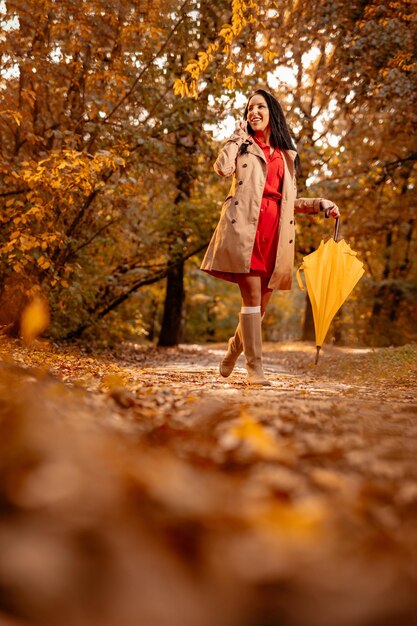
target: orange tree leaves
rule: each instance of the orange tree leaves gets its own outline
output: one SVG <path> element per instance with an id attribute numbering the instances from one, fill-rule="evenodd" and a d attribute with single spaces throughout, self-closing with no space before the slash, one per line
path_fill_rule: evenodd
<path id="1" fill-rule="evenodd" d="M 203 127 L 219 125 L 227 113 L 240 116 L 226 90 L 239 88 L 243 95 L 269 78 L 288 115 L 302 159 L 303 175 L 299 181 L 299 192 L 332 198 L 342 207 L 344 232 L 365 255 L 372 284 L 368 291 L 374 296 L 382 280 L 411 282 L 415 280 L 415 230 L 412 211 L 415 201 L 415 74 L 410 48 L 415 31 L 410 2 L 308 2 L 217 2 L 126 3 L 94 0 L 86 5 L 70 0 L 58 3 L 47 0 L 40 2 L 7 3 L 1 10 L 8 27 L 3 33 L 4 62 L 0 79 L 3 101 L 0 111 L 1 282 L 17 271 L 32 283 L 41 283 L 52 305 L 53 333 L 59 334 L 103 316 L 137 288 L 166 276 L 167 267 L 205 246 L 216 220 L 225 188 L 208 176 L 216 147 Z M 301 252 L 317 244 L 322 233 L 304 221 L 298 239 Z M 366 319 L 373 307 L 369 301 L 358 319 Z M 196 95 L 200 97 L 193 102 L 175 95 Z"/>

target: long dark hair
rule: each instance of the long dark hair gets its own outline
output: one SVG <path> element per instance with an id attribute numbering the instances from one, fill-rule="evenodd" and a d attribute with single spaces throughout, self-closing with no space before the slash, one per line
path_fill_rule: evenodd
<path id="1" fill-rule="evenodd" d="M 270 93 L 262 89 L 258 89 L 249 97 L 244 113 L 244 119 L 247 120 L 249 105 L 251 98 L 256 94 L 263 96 L 267 104 L 269 111 L 269 119 L 271 128 L 270 141 L 272 147 L 288 150 L 296 150 L 295 143 L 293 136 L 287 124 L 283 110 L 277 99 Z M 300 158 L 297 153 L 295 161 L 296 172 L 300 175 L 301 169 Z M 253 136 L 255 132 L 247 121 L 248 133 Z M 241 153 L 246 152 L 248 145 L 243 143 L 241 147 Z"/>

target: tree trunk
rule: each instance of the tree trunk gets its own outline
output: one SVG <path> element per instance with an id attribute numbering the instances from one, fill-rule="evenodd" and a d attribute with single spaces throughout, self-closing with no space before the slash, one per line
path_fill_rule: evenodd
<path id="1" fill-rule="evenodd" d="M 182 262 L 168 272 L 162 326 L 158 342 L 158 346 L 172 346 L 176 345 L 182 341 L 184 333 L 184 326 L 183 309 L 185 296 L 183 279 L 184 277 L 184 262 Z"/>
<path id="2" fill-rule="evenodd" d="M 147 331 L 147 339 L 151 342 L 153 342 L 155 337 L 155 331 L 157 319 L 158 309 L 158 302 L 157 298 L 152 298 L 150 306 L 150 322 Z"/>
<path id="3" fill-rule="evenodd" d="M 188 123 L 175 132 L 175 140 L 177 153 L 176 168 L 177 193 L 172 212 L 174 226 L 171 235 L 173 241 L 172 248 L 173 259 L 177 259 L 179 241 L 186 245 L 188 236 L 186 214 L 182 208 L 181 204 L 190 200 L 192 194 L 193 182 L 197 177 L 198 162 L 195 156 L 198 144 L 201 140 L 202 132 L 202 122 L 206 117 L 208 102 L 208 95 L 206 90 L 196 102 L 183 100 L 183 114 Z M 162 326 L 158 346 L 175 346 L 183 340 L 185 333 L 184 305 L 185 293 L 183 281 L 184 275 L 184 263 L 168 273 Z M 209 0 L 203 0 L 200 4 L 200 31 L 198 39 L 200 45 L 204 47 L 214 40 L 213 36 L 218 30 L 220 23 L 224 22 L 224 18 L 219 10 L 219 1 L 213 11 L 213 3 Z M 173 66 L 171 68 L 172 74 L 178 77 L 178 68 L 186 65 L 187 59 L 182 55 L 180 59 L 172 59 Z M 220 3 L 225 12 L 229 11 L 229 4 L 223 0 Z"/>

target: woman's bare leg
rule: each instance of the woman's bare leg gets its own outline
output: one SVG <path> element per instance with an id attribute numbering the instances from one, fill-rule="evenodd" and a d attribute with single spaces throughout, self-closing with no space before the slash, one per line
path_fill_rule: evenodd
<path id="1" fill-rule="evenodd" d="M 271 298 L 272 294 L 272 290 L 268 289 L 268 287 L 269 279 L 266 279 L 262 278 L 261 281 L 261 315 L 263 316 L 265 312 L 267 304 L 268 304 Z"/>
<path id="2" fill-rule="evenodd" d="M 254 276 L 249 276 L 245 275 L 238 278 L 238 283 L 240 290 L 243 302 L 243 306 L 261 306 L 262 293 L 261 278 Z"/>
<path id="3" fill-rule="evenodd" d="M 269 279 L 252 276 L 244 276 L 239 278 L 238 283 L 241 293 L 243 304 L 243 306 L 261 306 L 261 315 L 265 314 L 265 309 L 271 298 L 272 294 L 272 290 L 268 289 L 268 285 Z"/>

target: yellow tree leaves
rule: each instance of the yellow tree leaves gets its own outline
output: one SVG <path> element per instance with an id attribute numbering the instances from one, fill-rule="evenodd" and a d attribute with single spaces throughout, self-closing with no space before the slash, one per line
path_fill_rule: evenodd
<path id="1" fill-rule="evenodd" d="M 198 81 L 211 62 L 213 62 L 215 53 L 221 51 L 225 56 L 228 63 L 226 67 L 234 74 L 238 71 L 238 66 L 233 60 L 233 42 L 241 33 L 247 23 L 257 23 L 257 18 L 259 11 L 258 5 L 251 0 L 247 3 L 242 0 L 232 0 L 231 7 L 232 11 L 231 22 L 223 25 L 218 33 L 217 40 L 209 45 L 206 50 L 198 52 L 198 58 L 190 61 L 183 71 L 187 74 L 176 80 L 174 84 L 174 94 L 182 97 L 186 96 L 198 98 Z M 233 89 L 238 81 L 232 74 L 224 78 L 223 84 L 226 89 Z M 264 4 L 269 4 L 268 0 L 264 0 Z"/>
<path id="2" fill-rule="evenodd" d="M 405 26 L 407 30 L 411 33 L 412 23 L 416 21 L 415 11 L 413 12 L 414 3 L 413 0 L 407 0 L 384 2 L 381 0 L 374 0 L 365 7 L 363 18 L 357 23 L 361 32 L 373 32 L 378 31 L 380 35 L 385 32 L 398 31 L 398 25 Z M 416 69 L 415 55 L 413 49 L 405 50 L 404 46 L 405 42 L 398 32 L 398 36 L 401 41 L 401 46 L 396 53 L 390 55 L 389 60 L 381 63 L 385 55 L 381 53 L 381 57 L 380 62 L 382 66 L 380 69 L 380 76 L 382 80 L 389 79 L 391 70 L 399 70 L 402 72 L 410 72 Z"/>
<path id="3" fill-rule="evenodd" d="M 209 64 L 215 60 L 214 53 L 223 53 L 224 57 L 225 70 L 229 70 L 229 74 L 223 77 L 222 83 L 226 90 L 234 90 L 237 85 L 242 85 L 242 81 L 236 76 L 242 69 L 242 64 L 238 64 L 234 56 L 240 52 L 240 46 L 237 39 L 247 25 L 252 25 L 259 30 L 264 29 L 269 20 L 276 17 L 279 7 L 278 3 L 272 0 L 262 0 L 256 4 L 253 0 L 246 1 L 240 0 L 231 0 L 231 18 L 230 23 L 224 24 L 218 33 L 216 41 L 208 46 L 206 50 L 198 52 L 198 58 L 190 61 L 184 69 L 185 74 L 174 82 L 174 94 L 182 97 L 186 96 L 198 98 L 198 83 Z M 260 48 L 265 47 L 262 53 L 266 63 L 273 63 L 278 54 L 268 49 L 267 45 L 264 41 Z"/>
<path id="4" fill-rule="evenodd" d="M 68 226 L 88 196 L 104 186 L 103 178 L 105 174 L 125 165 L 125 161 L 117 152 L 104 151 L 98 152 L 93 155 L 69 149 L 58 151 L 52 151 L 48 157 L 38 161 L 32 160 L 22 162 L 20 171 L 17 176 L 17 180 L 28 186 L 29 190 L 6 201 L 5 208 L 1 221 L 11 227 L 9 237 L 0 248 L 0 254 L 8 265 L 18 272 L 55 269 L 53 261 L 54 253 L 65 245 Z M 58 278 L 53 270 L 52 284 L 56 284 Z"/>
<path id="5" fill-rule="evenodd" d="M 414 0 L 398 0 L 387 2 L 380 0 L 374 0 L 369 2 L 364 11 L 364 20 L 359 23 L 362 28 L 365 25 L 367 20 L 376 20 L 380 25 L 387 26 L 393 17 L 405 22 L 411 22 L 415 20 L 415 12 L 413 12 L 414 4 Z"/>
<path id="6" fill-rule="evenodd" d="M 17 125 L 17 126 L 21 126 L 22 117 L 20 113 L 16 111 L 12 110 L 2 110 L 4 111 L 0 111 L 0 116 L 11 116 Z"/>
<path id="7" fill-rule="evenodd" d="M 416 69 L 417 65 L 415 58 L 412 53 L 398 52 L 390 62 L 390 68 L 398 68 L 404 71 L 409 72 Z"/>
<path id="8" fill-rule="evenodd" d="M 47 158 L 41 160 L 37 163 L 31 162 L 23 162 L 24 169 L 21 174 L 24 181 L 32 188 L 40 184 L 42 188 L 63 195 L 69 193 L 80 192 L 84 195 L 88 195 L 100 184 L 103 173 L 108 169 L 115 169 L 119 166 L 124 166 L 125 162 L 123 158 L 116 154 L 109 151 L 98 152 L 93 155 L 69 149 L 65 149 L 61 151 L 51 152 Z"/>
<path id="9" fill-rule="evenodd" d="M 217 60 L 219 60 L 219 53 L 223 53 L 223 62 L 225 69 L 230 71 L 222 80 L 222 84 L 226 90 L 234 90 L 237 85 L 241 86 L 242 82 L 236 75 L 244 70 L 242 64 L 237 63 L 235 57 L 240 51 L 240 45 L 238 38 L 249 24 L 260 30 L 265 29 L 266 25 L 270 19 L 275 18 L 279 8 L 278 3 L 272 0 L 262 0 L 257 3 L 252 0 L 247 1 L 241 0 L 231 0 L 231 22 L 223 25 L 219 31 L 215 42 L 210 44 L 205 51 L 198 52 L 198 58 L 190 60 L 184 69 L 185 74 L 174 82 L 174 94 L 182 97 L 186 96 L 196 98 L 198 97 L 198 83 L 207 67 L 215 60 L 215 53 L 217 53 Z M 272 64 L 277 56 L 277 52 L 269 50 L 265 41 L 258 47 L 266 47 L 262 52 L 265 61 Z"/>
<path id="10" fill-rule="evenodd" d="M 267 62 L 273 62 L 273 61 L 277 56 L 277 52 L 266 49 L 263 54 L 264 57 Z"/>
<path id="11" fill-rule="evenodd" d="M 188 73 L 188 77 L 182 77 L 175 80 L 174 85 L 174 94 L 182 97 L 187 96 L 196 98 L 198 95 L 197 82 L 201 73 L 205 71 L 214 58 L 215 53 L 219 50 L 221 42 L 217 41 L 210 44 L 205 51 L 198 52 L 198 58 L 190 61 L 186 66 L 184 71 Z"/>

